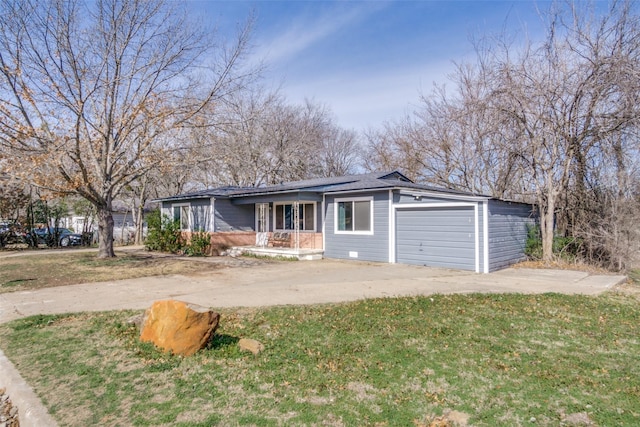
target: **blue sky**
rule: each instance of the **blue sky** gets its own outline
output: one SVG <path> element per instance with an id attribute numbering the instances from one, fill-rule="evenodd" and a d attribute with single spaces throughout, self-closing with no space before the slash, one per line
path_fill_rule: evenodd
<path id="1" fill-rule="evenodd" d="M 308 98 L 331 107 L 339 125 L 360 131 L 369 127 L 377 128 L 385 121 L 398 119 L 418 105 L 420 93 L 429 93 L 434 82 L 445 83 L 447 74 L 453 70 L 453 63 L 475 58 L 470 36 L 500 33 L 505 26 L 511 34 L 527 33 L 534 38 L 541 28 L 537 8 L 545 9 L 549 3 L 542 1 L 267 1 L 204 1 L 191 0 L 188 4 L 192 12 L 202 19 L 219 27 L 221 34 L 228 34 L 253 11 L 256 18 L 253 41 L 252 59 L 263 59 L 268 67 L 265 75 L 267 83 L 273 87 L 278 87 L 290 102 L 296 103 Z"/>

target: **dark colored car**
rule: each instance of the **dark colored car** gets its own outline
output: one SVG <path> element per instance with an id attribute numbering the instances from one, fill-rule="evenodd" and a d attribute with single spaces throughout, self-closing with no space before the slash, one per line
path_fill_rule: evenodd
<path id="1" fill-rule="evenodd" d="M 0 249 L 8 244 L 23 243 L 25 234 L 22 228 L 19 224 L 15 223 L 6 223 L 2 222 L 4 223 L 0 223 Z"/>
<path id="2" fill-rule="evenodd" d="M 82 241 L 82 234 L 74 233 L 66 228 L 44 227 L 46 228 L 35 228 L 32 230 L 33 236 L 38 243 L 44 243 L 48 246 L 58 246 L 63 247 L 81 245 Z"/>

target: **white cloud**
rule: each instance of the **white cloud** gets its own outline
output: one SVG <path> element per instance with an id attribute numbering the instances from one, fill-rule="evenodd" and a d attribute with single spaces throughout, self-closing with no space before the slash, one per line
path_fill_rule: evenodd
<path id="1" fill-rule="evenodd" d="M 369 70 L 365 73 L 360 70 L 351 70 L 332 75 L 325 75 L 321 78 L 296 82 L 283 88 L 284 92 L 292 102 L 299 102 L 307 98 L 326 104 L 331 107 L 341 126 L 360 130 L 370 127 L 378 127 L 386 121 L 399 119 L 414 110 L 419 103 L 420 93 L 428 94 L 433 86 L 433 82 L 446 83 L 446 75 L 453 70 L 453 64 L 449 61 L 440 61 L 407 66 L 399 65 L 375 71 Z"/>
<path id="2" fill-rule="evenodd" d="M 290 17 L 291 25 L 271 40 L 263 40 L 259 43 L 268 62 L 273 63 L 289 60 L 311 48 L 316 44 L 336 33 L 364 19 L 370 14 L 375 12 L 386 6 L 386 2 L 366 2 L 355 7 L 339 7 L 317 13 L 312 16 L 302 15 Z"/>

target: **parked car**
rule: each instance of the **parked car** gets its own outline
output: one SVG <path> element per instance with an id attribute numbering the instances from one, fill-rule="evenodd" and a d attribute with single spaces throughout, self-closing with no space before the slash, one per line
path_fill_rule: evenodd
<path id="1" fill-rule="evenodd" d="M 22 227 L 17 223 L 10 223 L 4 222 L 0 224 L 0 249 L 8 244 L 12 244 L 23 243 L 24 241 L 25 234 Z"/>
<path id="2" fill-rule="evenodd" d="M 70 230 L 66 228 L 42 227 L 44 228 L 36 228 L 32 229 L 32 235 L 38 244 L 43 243 L 49 246 L 59 246 L 63 247 L 81 245 L 82 241 L 82 234 L 74 233 Z"/>

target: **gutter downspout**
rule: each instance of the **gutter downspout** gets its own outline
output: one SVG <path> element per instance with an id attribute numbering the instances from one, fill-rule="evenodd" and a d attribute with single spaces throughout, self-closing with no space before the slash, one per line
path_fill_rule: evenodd
<path id="1" fill-rule="evenodd" d="M 211 197 L 210 200 L 210 232 L 215 232 L 215 197 Z"/>

